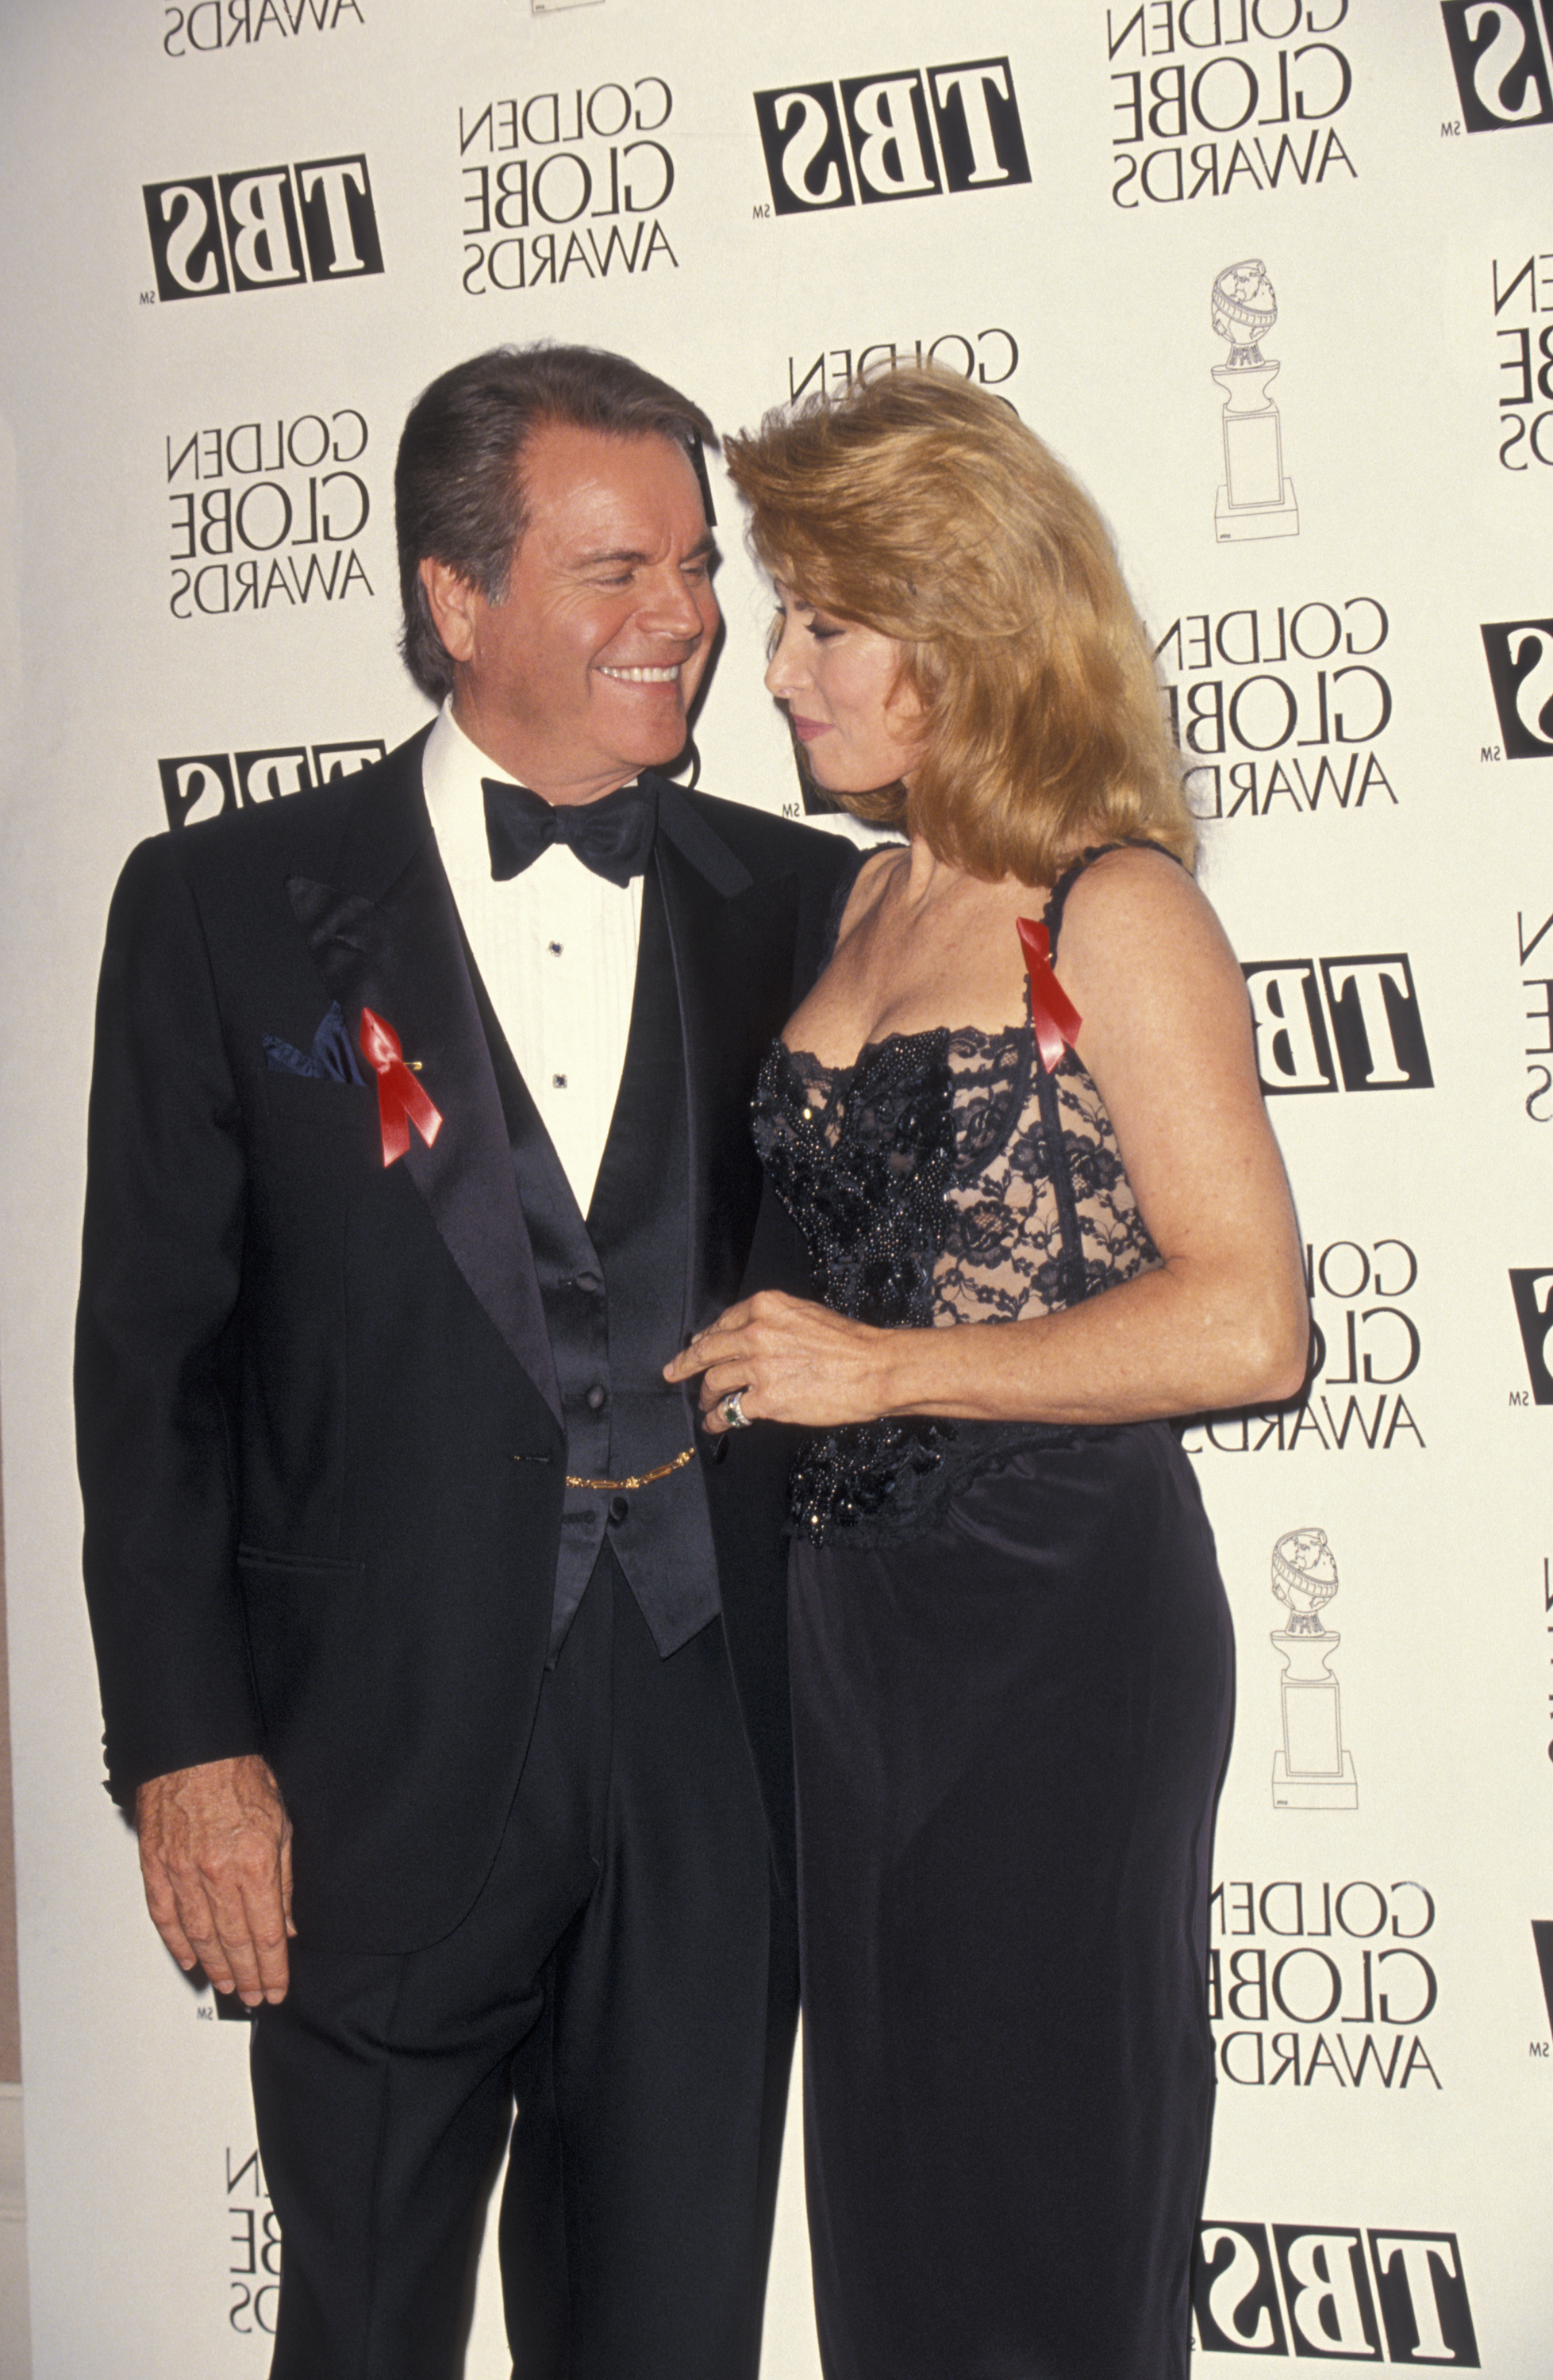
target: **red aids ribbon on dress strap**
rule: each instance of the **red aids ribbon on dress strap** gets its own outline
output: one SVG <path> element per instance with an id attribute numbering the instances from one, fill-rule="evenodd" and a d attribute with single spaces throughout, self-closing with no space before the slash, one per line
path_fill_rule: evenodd
<path id="1" fill-rule="evenodd" d="M 1021 917 L 1016 921 L 1030 983 L 1032 1015 L 1041 1057 L 1048 1071 L 1057 1068 L 1066 1046 L 1074 1046 L 1083 1021 L 1058 981 L 1050 963 L 1048 932 L 1046 924 Z"/>
<path id="2" fill-rule="evenodd" d="M 362 1007 L 360 1038 L 361 1051 L 376 1073 L 384 1164 L 385 1168 L 409 1152 L 410 1123 L 413 1122 L 428 1147 L 434 1141 L 442 1122 L 441 1115 L 403 1059 L 401 1045 L 395 1029 L 368 1008 Z"/>

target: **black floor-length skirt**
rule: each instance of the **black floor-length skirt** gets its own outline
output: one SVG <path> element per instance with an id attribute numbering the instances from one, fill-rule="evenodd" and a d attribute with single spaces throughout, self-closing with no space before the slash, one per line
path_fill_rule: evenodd
<path id="1" fill-rule="evenodd" d="M 1204 1975 L 1211 1831 L 1232 1705 L 1232 1640 L 1212 1540 L 1190 1463 L 1168 1427 L 1151 1423 L 1029 1450 L 966 1484 L 940 1524 L 881 1546 L 794 1546 L 790 1626 L 799 1811 L 807 2185 L 820 2342 L 827 2380 L 1186 2380 L 1189 2265 L 1205 2165 L 1214 2083 Z"/>

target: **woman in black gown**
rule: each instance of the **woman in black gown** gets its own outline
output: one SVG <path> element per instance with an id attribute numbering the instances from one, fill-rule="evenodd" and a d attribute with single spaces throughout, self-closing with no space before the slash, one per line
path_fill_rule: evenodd
<path id="1" fill-rule="evenodd" d="M 728 1311 L 679 1359 L 714 1432 L 770 1417 L 808 1430 L 794 1478 L 790 1640 L 799 1813 L 807 2182 L 820 2343 L 827 2380 L 1185 2380 L 1190 2256 L 1204 2168 L 1214 2075 L 1204 1977 L 1211 1827 L 1231 1706 L 1231 1639 L 1209 1527 L 1168 1415 L 1290 1394 L 1305 1362 L 1306 1308 L 1292 1213 L 1260 1098 L 1241 971 L 1190 874 L 1194 839 L 1143 637 L 1094 508 L 1034 437 L 985 392 L 929 370 L 898 370 L 728 444 L 781 608 L 768 678 L 820 786 L 910 837 L 862 863 L 827 968 L 768 1059 L 754 1124 L 771 1178 L 810 1239 L 823 1305 L 769 1293 Z"/>

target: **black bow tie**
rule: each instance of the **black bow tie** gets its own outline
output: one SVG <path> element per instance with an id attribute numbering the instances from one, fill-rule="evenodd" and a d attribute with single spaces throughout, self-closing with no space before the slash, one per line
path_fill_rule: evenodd
<path id="1" fill-rule="evenodd" d="M 622 888 L 646 869 L 656 828 L 657 786 L 638 780 L 590 803 L 554 807 L 528 788 L 496 780 L 482 780 L 493 878 L 503 881 L 525 870 L 553 842 L 566 844 L 593 871 Z"/>

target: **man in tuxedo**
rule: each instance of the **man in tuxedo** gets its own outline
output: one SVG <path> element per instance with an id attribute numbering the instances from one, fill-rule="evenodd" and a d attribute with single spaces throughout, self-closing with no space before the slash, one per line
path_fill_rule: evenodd
<path id="1" fill-rule="evenodd" d="M 496 349 L 434 382 L 407 421 L 396 477 L 407 665 L 441 710 L 432 726 L 361 776 L 156 839 L 131 855 L 112 906 L 100 995 L 77 1372 L 88 1593 L 102 1676 L 110 1791 L 137 1817 L 149 1908 L 173 1955 L 251 2007 L 259 2140 L 284 2239 L 275 2380 L 435 2380 L 459 2372 L 478 2216 L 517 2103 L 499 2240 L 514 2369 L 522 2380 L 741 2380 L 754 2373 L 796 2001 L 781 1534 L 787 1447 L 776 1430 L 698 1439 L 690 1402 L 660 1371 L 690 1333 L 753 1287 L 802 1285 L 792 1228 L 763 1189 L 746 1118 L 760 1056 L 815 973 L 850 846 L 670 783 L 718 625 L 701 410 L 624 359 L 580 348 Z"/>

